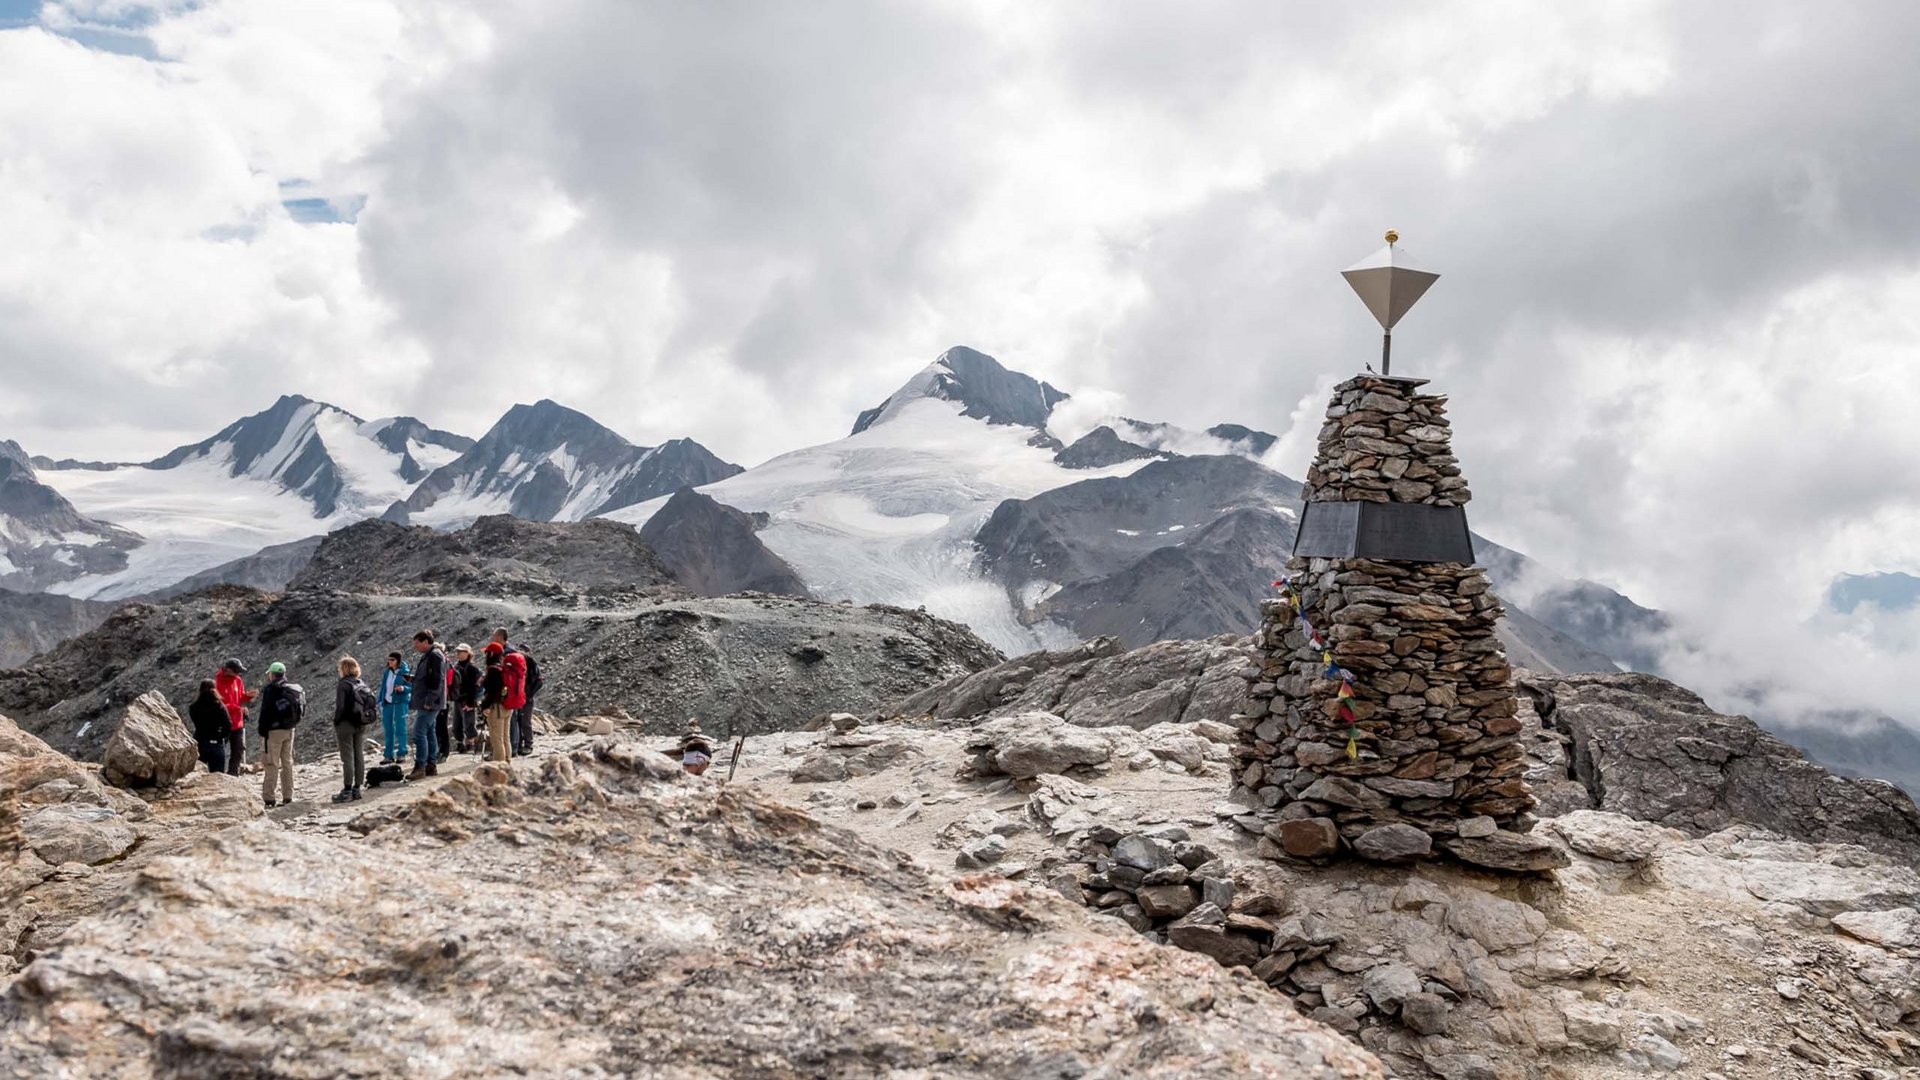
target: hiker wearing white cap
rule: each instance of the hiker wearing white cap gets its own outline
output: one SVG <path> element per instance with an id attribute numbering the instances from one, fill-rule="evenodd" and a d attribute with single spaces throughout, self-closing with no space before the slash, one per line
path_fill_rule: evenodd
<path id="1" fill-rule="evenodd" d="M 480 753 L 477 724 L 477 713 L 480 700 L 483 671 L 474 661 L 472 648 L 464 642 L 455 647 L 456 662 L 453 668 L 454 684 L 453 703 L 454 707 L 455 749 L 461 753 Z"/>

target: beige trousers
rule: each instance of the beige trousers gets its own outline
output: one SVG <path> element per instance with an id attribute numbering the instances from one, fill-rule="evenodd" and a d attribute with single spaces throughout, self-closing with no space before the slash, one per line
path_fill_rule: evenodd
<path id="1" fill-rule="evenodd" d="M 499 704 L 486 709 L 487 734 L 489 750 L 487 760 L 505 762 L 511 758 L 509 731 L 509 710 Z"/>
<path id="2" fill-rule="evenodd" d="M 276 777 L 282 782 L 282 799 L 291 800 L 294 788 L 293 729 L 267 731 L 263 778 L 263 797 L 266 802 L 273 802 L 275 798 Z"/>

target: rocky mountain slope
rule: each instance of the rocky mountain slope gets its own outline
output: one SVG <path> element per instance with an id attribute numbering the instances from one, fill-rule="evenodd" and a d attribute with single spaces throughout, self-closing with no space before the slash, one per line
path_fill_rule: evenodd
<path id="1" fill-rule="evenodd" d="M 767 524 L 764 516 L 750 515 L 721 504 L 692 488 L 681 488 L 639 529 L 639 537 L 655 551 L 680 586 L 702 595 L 717 596 L 750 591 L 802 597 L 809 595 L 804 583 L 791 566 L 770 551 L 755 534 Z"/>
<path id="2" fill-rule="evenodd" d="M 532 405 L 515 405 L 468 451 L 433 471 L 416 489 L 389 507 L 386 516 L 393 521 L 443 527 L 457 526 L 487 514 L 507 514 L 538 521 L 575 521 L 607 513 L 690 486 L 706 485 L 743 471 L 690 440 L 674 440 L 657 447 L 638 447 L 585 415 L 546 399 Z"/>
<path id="3" fill-rule="evenodd" d="M 865 708 L 998 661 L 1002 656 L 963 627 L 910 610 L 833 604 L 756 594 L 706 599 L 688 595 L 631 527 L 605 521 L 542 524 L 502 516 L 451 534 L 370 520 L 332 534 L 283 595 L 227 585 L 160 604 L 129 603 L 96 628 L 0 675 L 0 709 L 64 752 L 98 759 L 118 709 L 153 688 L 184 709 L 199 682 L 229 656 L 243 657 L 258 678 L 268 661 L 281 660 L 312 697 L 315 718 L 300 727 L 295 749 L 304 760 L 333 752 L 330 689 L 338 656 L 351 653 L 375 671 L 389 651 L 406 650 L 416 629 L 433 626 L 445 642 L 480 644 L 499 625 L 540 660 L 546 683 L 539 705 L 561 717 L 616 708 L 645 719 L 654 730 L 677 731 L 694 715 L 715 735 L 795 726 L 833 708 Z"/>
<path id="4" fill-rule="evenodd" d="M 129 531 L 82 514 L 54 488 L 42 482 L 27 455 L 14 441 L 0 441 L 0 589 L 22 592 L 36 591 L 79 575 L 112 573 L 125 568 L 128 551 L 140 543 L 140 538 Z"/>
<path id="5" fill-rule="evenodd" d="M 329 836 L 254 820 L 208 836 L 212 822 L 175 832 L 198 837 L 183 853 L 124 867 L 53 867 L 23 844 L 0 880 L 7 911 L 44 910 L 64 899 L 49 880 L 80 871 L 116 881 L 122 897 L 64 928 L 53 951 L 28 950 L 0 1001 L 0 1071 L 23 1075 L 361 1075 L 405 1069 L 416 1075 L 637 1076 L 1192 1076 L 1211 1073 L 1309 1080 L 1363 1080 L 1384 1075 L 1372 1056 L 1298 1014 L 1282 999 L 1194 954 L 1159 948 L 1042 890 L 993 876 L 938 879 L 857 836 L 748 789 L 690 780 L 664 755 L 628 743 L 605 741 L 509 769 L 485 767 Z M 30 786 L 40 805 L 17 826 L 71 808 L 104 826 L 145 808 L 83 774 Z M 55 771 L 59 759 L 29 747 L 0 759 L 9 770 Z"/>
<path id="6" fill-rule="evenodd" d="M 639 598 L 670 592 L 675 579 L 658 557 L 633 528 L 605 521 L 550 525 L 498 514 L 480 519 L 453 533 L 377 520 L 363 521 L 329 534 L 288 585 L 288 591 L 415 596 L 470 596 L 601 602 Z"/>
<path id="7" fill-rule="evenodd" d="M 963 876 L 979 866 L 1021 881 L 1040 881 L 1152 939 L 1233 965 L 1378 1055 L 1394 1077 L 1616 1080 L 1653 1074 L 1689 1078 L 1901 1076 L 1920 1064 L 1920 945 L 1914 933 L 1920 881 L 1911 867 L 1848 844 L 1789 840 L 1744 823 L 1691 834 L 1589 806 L 1556 808 L 1535 830 L 1568 852 L 1569 868 L 1525 880 L 1432 863 L 1410 866 L 1346 859 L 1328 864 L 1261 858 L 1260 822 L 1222 796 L 1229 751 L 1215 722 L 1161 722 L 1148 727 L 1048 727 L 1047 714 L 1027 712 L 996 720 L 889 720 L 749 741 L 740 776 L 749 784 L 914 856 L 936 872 Z M 1551 756 L 1565 733 L 1534 730 L 1535 746 Z M 1536 769 L 1565 768 L 1536 756 Z"/>
<path id="8" fill-rule="evenodd" d="M 32 656 L 98 625 L 113 611 L 116 605 L 42 593 L 20 593 L 0 590 L 0 668 L 16 666 Z"/>
<path id="9" fill-rule="evenodd" d="M 604 734 L 550 734 L 510 769 L 459 761 L 445 776 L 336 807 L 331 763 L 302 766 L 296 802 L 261 819 L 243 782 L 193 773 L 177 788 L 124 793 L 0 719 L 0 962 L 0 1066 L 23 1073 L 260 1073 L 290 1059 L 319 1075 L 408 1069 L 660 1075 L 1385 1076 L 1406 1078 L 1901 1077 L 1920 1066 L 1920 889 L 1913 835 L 1877 788 L 1828 778 L 1742 718 L 1712 715 L 1684 690 L 1638 675 L 1523 677 L 1522 738 L 1542 804 L 1536 833 L 1567 853 L 1567 868 L 1518 878 L 1433 862 L 1275 860 L 1263 814 L 1226 799 L 1232 732 L 1203 700 L 1210 679 L 1241 679 L 1243 645 L 1228 639 L 1019 657 L 865 715 L 835 714 L 813 731 L 755 733 L 740 756 L 694 781 L 655 748 L 671 741 L 618 714 L 575 725 Z M 275 994 L 291 972 L 308 992 Z"/>

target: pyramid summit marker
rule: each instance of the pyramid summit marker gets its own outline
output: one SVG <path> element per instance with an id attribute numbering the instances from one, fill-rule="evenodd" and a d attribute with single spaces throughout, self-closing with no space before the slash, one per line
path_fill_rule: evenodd
<path id="1" fill-rule="evenodd" d="M 1414 269 L 1408 265 L 1406 254 L 1395 246 L 1399 238 L 1397 231 L 1389 229 L 1385 234 L 1386 246 L 1341 273 L 1383 327 L 1382 376 L 1390 375 L 1391 335 L 1393 328 L 1440 276 L 1436 273 Z"/>

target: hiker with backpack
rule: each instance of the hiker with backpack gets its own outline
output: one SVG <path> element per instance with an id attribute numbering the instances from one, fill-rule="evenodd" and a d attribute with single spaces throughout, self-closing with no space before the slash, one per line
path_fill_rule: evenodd
<path id="1" fill-rule="evenodd" d="M 226 771 L 226 758 L 231 729 L 231 718 L 225 703 L 218 694 L 216 679 L 201 680 L 197 698 L 190 704 L 188 715 L 200 759 L 211 773 L 222 773 Z"/>
<path id="2" fill-rule="evenodd" d="M 423 629 L 413 636 L 417 660 L 412 679 L 411 705 L 415 716 L 413 734 L 416 764 L 407 779 L 437 775 L 438 752 L 437 729 L 439 717 L 446 700 L 446 657 L 437 644 L 432 629 Z"/>
<path id="3" fill-rule="evenodd" d="M 407 758 L 407 723 L 411 691 L 412 670 L 405 663 L 400 653 L 392 652 L 388 656 L 379 695 L 383 728 L 383 757 L 380 764 L 389 766 Z"/>
<path id="4" fill-rule="evenodd" d="M 518 672 L 520 691 L 518 705 L 508 704 L 511 711 L 511 744 L 516 754 L 524 755 L 532 753 L 533 735 L 533 699 L 541 687 L 542 681 L 537 663 L 531 655 L 509 641 L 508 632 L 505 628 L 495 628 L 491 639 L 503 648 L 503 662 L 510 686 Z"/>
<path id="5" fill-rule="evenodd" d="M 476 712 L 480 703 L 483 674 L 480 666 L 474 663 L 472 648 L 462 642 L 455 649 L 456 662 L 452 670 L 453 681 L 454 727 L 455 748 L 460 753 L 479 753 Z"/>
<path id="6" fill-rule="evenodd" d="M 491 641 L 484 647 L 485 667 L 482 678 L 482 707 L 487 723 L 488 761 L 506 762 L 511 756 L 506 700 L 504 661 L 504 647 L 499 641 Z"/>
<path id="7" fill-rule="evenodd" d="M 276 661 L 267 668 L 267 683 L 260 693 L 259 725 L 266 742 L 263 779 L 263 798 L 268 809 L 275 806 L 276 780 L 280 781 L 281 797 L 277 805 L 284 806 L 290 804 L 294 792 L 293 743 L 294 730 L 304 715 L 304 693 L 300 686 L 287 681 L 285 664 Z"/>
<path id="8" fill-rule="evenodd" d="M 333 719 L 333 724 L 342 765 L 343 787 L 331 800 L 335 803 L 361 799 L 365 779 L 364 732 L 380 709 L 373 691 L 361 680 L 361 666 L 355 658 L 347 655 L 339 661 Z"/>

